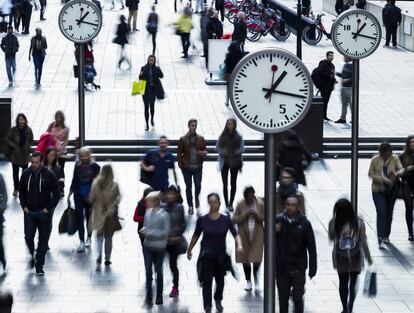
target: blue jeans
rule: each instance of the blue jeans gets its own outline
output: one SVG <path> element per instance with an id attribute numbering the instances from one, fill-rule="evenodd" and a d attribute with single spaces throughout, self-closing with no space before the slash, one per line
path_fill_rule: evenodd
<path id="1" fill-rule="evenodd" d="M 143 250 L 145 267 L 146 275 L 146 286 L 147 298 L 152 298 L 152 265 L 154 265 L 157 277 L 156 284 L 157 295 L 162 295 L 163 291 L 163 260 L 165 251 L 156 251 L 150 250 L 144 246 Z"/>
<path id="2" fill-rule="evenodd" d="M 391 193 L 373 192 L 373 200 L 376 208 L 377 216 L 377 234 L 379 243 L 382 239 L 389 238 L 391 230 L 391 228 L 395 199 Z"/>
<path id="3" fill-rule="evenodd" d="M 195 202 L 197 209 L 199 206 L 199 196 L 201 191 L 202 173 L 202 167 L 194 169 L 186 168 L 182 169 L 182 172 L 184 179 L 186 187 L 186 193 L 187 203 L 189 207 L 193 205 L 192 186 L 192 182 L 194 179 L 195 191 Z"/>
<path id="4" fill-rule="evenodd" d="M 16 70 L 16 63 L 15 56 L 7 56 L 9 57 L 5 57 L 5 61 L 7 74 L 9 82 L 13 82 L 14 75 Z"/>
<path id="5" fill-rule="evenodd" d="M 44 60 L 44 56 L 43 55 L 33 54 L 33 59 L 35 70 L 35 79 L 37 84 L 40 84 L 42 73 L 42 69 Z"/>

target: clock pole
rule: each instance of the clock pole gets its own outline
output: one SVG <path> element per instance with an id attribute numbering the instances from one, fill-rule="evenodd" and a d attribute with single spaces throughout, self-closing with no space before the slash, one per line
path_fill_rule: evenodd
<path id="1" fill-rule="evenodd" d="M 81 147 L 85 145 L 85 107 L 84 74 L 85 70 L 84 61 L 84 55 L 85 43 L 78 43 L 79 51 L 79 58 L 78 71 L 78 94 L 79 128 L 79 141 Z"/>
<path id="2" fill-rule="evenodd" d="M 264 133 L 265 143 L 265 228 L 264 226 L 265 234 L 264 257 L 264 308 L 263 306 L 264 313 L 275 313 L 275 276 L 276 266 L 275 262 L 276 254 L 276 240 L 275 221 L 276 203 L 275 199 L 276 197 L 275 193 L 276 189 L 276 177 L 275 134 L 269 133 Z"/>
<path id="3" fill-rule="evenodd" d="M 356 212 L 357 212 L 358 208 L 358 154 L 359 132 L 359 86 L 360 66 L 359 59 L 353 59 L 352 80 L 352 148 L 351 171 L 351 202 Z"/>
<path id="4" fill-rule="evenodd" d="M 302 59 L 302 14 L 302 5 L 301 0 L 298 0 L 297 3 L 297 18 L 296 25 L 297 31 L 296 38 L 297 42 L 296 43 L 296 56 L 300 59 Z"/>

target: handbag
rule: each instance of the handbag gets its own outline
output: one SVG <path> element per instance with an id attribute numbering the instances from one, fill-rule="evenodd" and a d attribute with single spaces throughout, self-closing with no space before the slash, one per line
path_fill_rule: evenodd
<path id="1" fill-rule="evenodd" d="M 137 80 L 139 81 L 134 81 L 132 84 L 132 88 L 131 95 L 135 96 L 136 95 L 145 95 L 146 84 L 146 80 Z"/>
<path id="2" fill-rule="evenodd" d="M 106 233 L 113 234 L 113 233 L 122 229 L 122 227 L 119 221 L 119 217 L 118 217 L 117 213 L 114 214 L 106 218 L 104 226 L 104 232 Z"/>
<path id="3" fill-rule="evenodd" d="M 363 290 L 364 295 L 365 295 L 368 297 L 375 297 L 377 293 L 377 275 L 374 269 L 368 269 L 365 276 Z"/>
<path id="4" fill-rule="evenodd" d="M 392 193 L 393 191 L 393 197 L 396 199 L 405 199 L 411 195 L 411 191 L 407 183 L 403 180 L 399 178 L 400 179 L 397 179 L 393 186 Z"/>
<path id="5" fill-rule="evenodd" d="M 68 200 L 68 204 L 67 208 L 63 213 L 59 222 L 58 230 L 60 234 L 65 233 L 69 235 L 74 235 L 78 229 L 77 218 L 75 210 L 71 207 L 71 203 L 69 199 Z"/>

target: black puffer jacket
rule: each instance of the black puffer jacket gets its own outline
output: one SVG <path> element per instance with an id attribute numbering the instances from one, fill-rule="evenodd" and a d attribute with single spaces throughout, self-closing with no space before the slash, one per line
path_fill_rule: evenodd
<path id="1" fill-rule="evenodd" d="M 182 205 L 183 204 L 178 203 L 172 204 L 174 205 L 169 205 L 165 203 L 161 206 L 165 211 L 169 213 L 171 220 L 171 229 L 170 233 L 169 238 L 182 236 L 186 228 L 186 223 L 184 215 L 184 209 Z"/>

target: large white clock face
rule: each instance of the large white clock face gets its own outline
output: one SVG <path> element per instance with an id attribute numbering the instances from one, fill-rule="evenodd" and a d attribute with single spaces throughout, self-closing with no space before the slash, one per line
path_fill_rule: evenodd
<path id="1" fill-rule="evenodd" d="M 59 15 L 59 26 L 64 36 L 70 40 L 79 43 L 85 43 L 91 40 L 97 36 L 102 26 L 102 16 L 98 7 L 93 3 L 87 0 L 72 0 L 63 6 Z"/>
<path id="2" fill-rule="evenodd" d="M 359 59 L 367 57 L 377 49 L 381 40 L 381 25 L 375 16 L 369 12 L 364 10 L 357 9 L 346 11 L 339 16 L 335 21 L 332 27 L 332 40 L 335 47 L 341 54 L 349 57 L 352 59 Z"/>
<path id="3" fill-rule="evenodd" d="M 252 128 L 265 133 L 275 133 L 284 131 L 296 125 L 306 114 L 313 98 L 313 86 L 308 70 L 296 56 L 285 50 L 269 48 L 250 53 L 240 61 L 234 70 L 231 77 L 228 91 L 233 109 L 238 117 L 245 123 Z"/>

